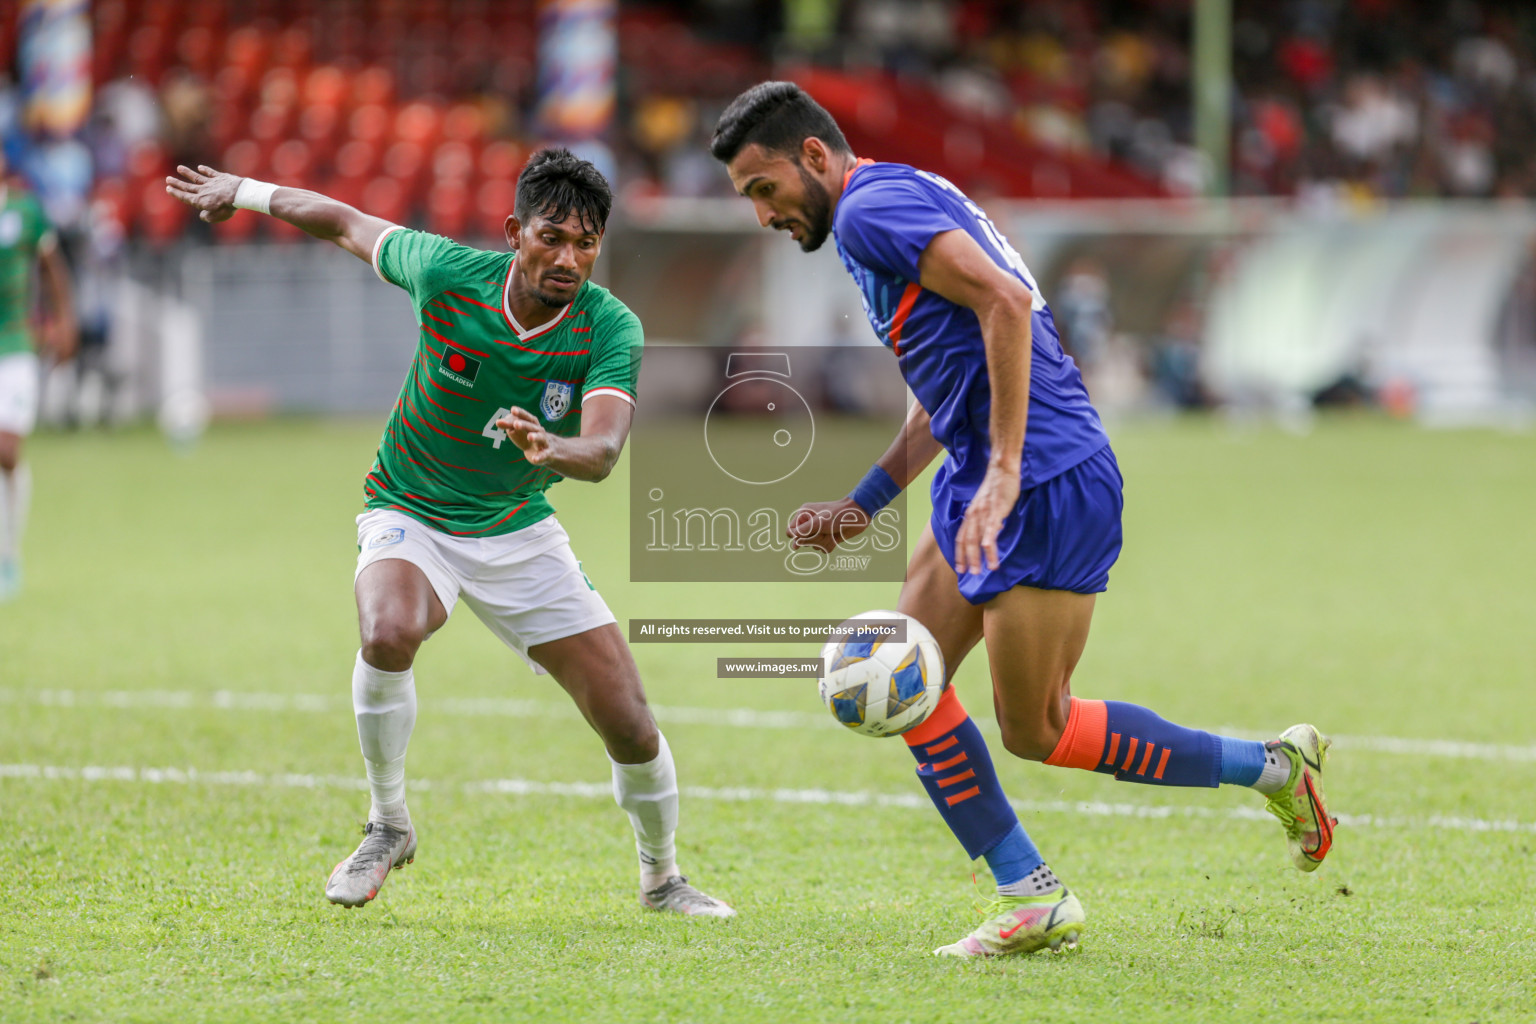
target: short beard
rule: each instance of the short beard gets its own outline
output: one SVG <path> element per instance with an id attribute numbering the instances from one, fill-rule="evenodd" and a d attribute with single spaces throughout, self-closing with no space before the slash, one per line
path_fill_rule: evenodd
<path id="1" fill-rule="evenodd" d="M 560 299 L 552 296 L 535 286 L 531 288 L 531 295 L 538 301 L 548 307 L 556 309 L 562 308 L 568 304 L 567 300 Z"/>
<path id="2" fill-rule="evenodd" d="M 806 170 L 797 160 L 796 165 L 805 191 L 804 206 L 804 219 L 805 235 L 799 243 L 803 252 L 817 251 L 825 242 L 832 228 L 832 207 L 830 194 L 824 186 Z"/>

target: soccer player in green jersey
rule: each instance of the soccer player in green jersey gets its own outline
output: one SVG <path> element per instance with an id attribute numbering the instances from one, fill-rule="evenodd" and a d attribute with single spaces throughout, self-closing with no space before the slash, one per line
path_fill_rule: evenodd
<path id="1" fill-rule="evenodd" d="M 38 340 L 41 351 L 59 362 L 70 358 L 75 348 L 77 333 L 70 274 L 59 248 L 58 237 L 36 198 L 17 180 L 8 179 L 5 157 L 0 151 L 0 602 L 15 596 L 21 585 L 20 544 L 29 501 L 30 473 L 22 458 L 23 441 L 35 427 L 40 389 L 40 368 L 29 317 L 33 306 L 33 281 L 42 282 L 47 311 Z"/>
<path id="2" fill-rule="evenodd" d="M 607 746 L 616 801 L 629 815 L 637 838 L 642 906 L 685 914 L 729 918 L 735 910 L 688 884 L 674 860 L 679 791 L 671 753 L 647 706 L 637 668 L 613 615 L 584 574 L 544 492 L 561 478 L 600 482 L 615 465 L 632 423 L 643 328 L 623 302 L 589 280 L 612 204 L 610 187 L 595 167 L 560 148 L 536 152 L 522 171 L 505 233 L 511 252 L 482 251 L 386 222 L 319 194 L 238 177 L 203 166 L 167 179 L 168 191 L 213 223 L 248 208 L 278 217 L 371 263 L 380 278 L 409 292 L 419 328 L 419 344 L 364 486 L 367 511 L 357 518 L 359 553 L 355 585 L 361 640 L 352 680 L 354 708 L 372 799 L 365 837 L 355 852 L 336 866 L 325 887 L 329 900 L 358 907 L 374 897 L 391 869 L 412 861 L 418 842 L 405 801 L 404 760 L 416 713 L 412 663 L 421 643 L 444 624 L 459 598 L 536 672 L 553 674 Z"/>

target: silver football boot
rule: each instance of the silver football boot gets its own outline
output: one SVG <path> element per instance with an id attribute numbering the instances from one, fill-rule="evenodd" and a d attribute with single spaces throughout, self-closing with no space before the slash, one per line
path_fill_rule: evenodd
<path id="1" fill-rule="evenodd" d="M 380 822 L 369 822 L 365 828 L 365 836 L 356 850 L 333 869 L 325 888 L 326 896 L 331 902 L 351 908 L 362 906 L 375 897 L 391 870 L 412 862 L 417 848 L 417 837 L 413 826 L 401 830 Z"/>
<path id="2" fill-rule="evenodd" d="M 640 902 L 642 906 L 653 910 L 678 913 L 687 916 L 705 916 L 721 918 L 728 918 L 736 916 L 736 911 L 725 903 L 706 894 L 689 884 L 687 877 L 680 875 L 672 875 L 661 885 L 648 891 L 641 891 Z"/>

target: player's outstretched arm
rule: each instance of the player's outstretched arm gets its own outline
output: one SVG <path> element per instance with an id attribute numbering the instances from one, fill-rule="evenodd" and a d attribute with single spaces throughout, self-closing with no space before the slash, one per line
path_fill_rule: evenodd
<path id="1" fill-rule="evenodd" d="M 996 540 L 1004 520 L 1017 504 L 1028 412 L 1032 341 L 1032 293 L 1023 282 L 997 265 L 966 231 L 956 229 L 935 235 L 919 258 L 920 285 L 976 313 L 984 341 L 991 394 L 989 426 L 991 449 L 986 475 L 970 504 L 955 542 L 955 570 L 960 573 L 980 571 L 998 566 Z"/>
<path id="2" fill-rule="evenodd" d="M 791 515 L 786 533 L 792 540 L 792 548 L 814 547 L 827 552 L 864 531 L 871 523 L 871 513 L 858 501 L 859 489 L 853 494 L 834 501 L 805 503 Z M 905 489 L 932 461 L 943 448 L 932 435 L 929 414 L 919 403 L 914 402 L 896 438 L 876 463 L 872 475 L 884 473 L 897 493 Z"/>
<path id="3" fill-rule="evenodd" d="M 226 220 L 239 209 L 252 209 L 282 219 L 317 238 L 333 242 L 360 259 L 371 263 L 375 244 L 382 233 L 393 225 L 331 198 L 309 190 L 278 186 L 225 173 L 200 164 L 196 170 L 178 165 L 177 176 L 167 177 L 167 191 L 175 198 L 199 211 L 199 217 L 210 224 Z"/>
<path id="4" fill-rule="evenodd" d="M 526 410 L 515 407 L 497 423 L 524 454 L 530 464 L 547 467 L 567 478 L 595 482 L 605 479 L 615 466 L 632 425 L 634 409 L 627 400 L 611 395 L 595 395 L 583 401 L 581 433 L 576 437 L 565 437 L 547 432 L 537 417 Z"/>

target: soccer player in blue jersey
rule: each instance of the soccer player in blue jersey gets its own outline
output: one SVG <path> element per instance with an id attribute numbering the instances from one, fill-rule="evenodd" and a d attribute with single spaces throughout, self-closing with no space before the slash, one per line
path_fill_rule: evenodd
<path id="1" fill-rule="evenodd" d="M 1242 785 L 1256 788 L 1284 826 L 1292 860 L 1303 871 L 1315 870 L 1330 850 L 1334 823 L 1325 806 L 1320 776 L 1329 743 L 1312 725 L 1295 725 L 1267 744 L 1176 726 L 1137 704 L 1072 697 L 1070 681 L 1087 639 L 1094 606 L 1121 548 L 1122 481 L 1110 444 L 1073 362 L 1062 350 L 1049 307 L 1023 261 L 980 208 L 947 180 L 909 166 L 857 159 L 832 117 L 793 82 L 765 82 L 743 93 L 721 114 L 710 148 L 764 226 L 788 232 L 806 252 L 819 248 L 829 236 L 857 285 L 874 332 L 894 353 L 916 401 L 899 436 L 847 498 L 803 505 L 790 520 L 795 541 L 828 550 L 857 533 L 940 453 L 948 453 L 932 484 L 932 516 L 915 549 L 897 607 L 935 635 L 951 675 L 978 641 L 986 642 L 1004 748 L 1025 759 L 1110 774 L 1123 781 L 1168 786 Z M 1085 927 L 1083 906 L 1048 867 L 1003 794 L 981 734 L 950 687 L 926 721 L 905 735 L 924 788 L 970 857 L 985 857 L 999 888 L 982 925 L 937 954 L 967 957 L 1020 953 L 1075 944 Z"/>

